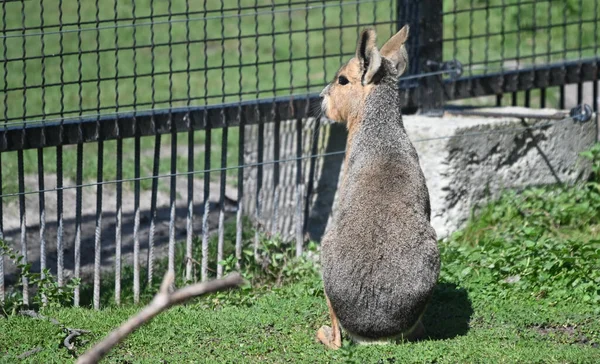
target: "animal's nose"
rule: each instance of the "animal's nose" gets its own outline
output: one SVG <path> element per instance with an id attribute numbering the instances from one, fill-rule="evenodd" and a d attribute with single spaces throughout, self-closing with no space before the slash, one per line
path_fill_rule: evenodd
<path id="1" fill-rule="evenodd" d="M 321 97 L 323 97 L 327 95 L 329 90 L 330 85 L 328 85 L 321 91 L 320 96 Z"/>

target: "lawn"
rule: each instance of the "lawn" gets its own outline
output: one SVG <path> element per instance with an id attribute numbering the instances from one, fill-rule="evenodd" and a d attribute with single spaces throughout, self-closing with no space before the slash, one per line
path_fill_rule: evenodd
<path id="1" fill-rule="evenodd" d="M 319 281 L 314 277 L 259 298 L 249 306 L 226 306 L 214 311 L 193 304 L 176 308 L 160 316 L 131 336 L 108 356 L 106 362 L 251 362 L 370 362 L 374 363 L 427 362 L 447 363 L 466 362 L 531 362 L 546 363 L 569 362 L 592 363 L 600 361 L 600 324 L 592 306 L 577 302 L 550 304 L 526 294 L 514 294 L 505 299 L 479 296 L 476 290 L 458 287 L 450 283 L 441 283 L 425 316 L 425 321 L 430 339 L 417 343 L 383 346 L 360 347 L 345 342 L 343 350 L 332 352 L 314 342 L 314 335 L 319 326 L 327 323 L 327 308 L 321 293 Z M 49 322 L 15 316 L 0 320 L 1 337 L 0 348 L 4 362 L 15 362 L 18 355 L 38 347 L 43 350 L 28 358 L 32 362 L 66 362 L 73 356 L 61 346 L 64 335 L 60 328 Z M 137 308 L 127 307 L 94 311 L 82 308 L 74 309 L 48 310 L 45 315 L 55 318 L 68 327 L 90 329 L 93 333 L 82 338 L 95 342 L 136 312 Z M 76 351 L 80 353 L 91 344 L 80 344 Z"/>
<path id="2" fill-rule="evenodd" d="M 508 192 L 498 200 L 476 211 L 465 228 L 439 243 L 442 256 L 442 270 L 437 288 L 424 317 L 428 338 L 420 342 L 383 346 L 357 346 L 345 341 L 341 351 L 328 351 L 314 341 L 315 331 L 329 320 L 317 267 L 306 257 L 293 261 L 293 247 L 272 238 L 264 238 L 262 254 L 269 257 L 269 264 L 252 265 L 251 254 L 245 254 L 244 274 L 252 284 L 241 290 L 215 294 L 172 309 L 136 332 L 109 354 L 106 362 L 339 362 L 374 363 L 419 362 L 453 363 L 460 362 L 479 362 L 594 363 L 600 360 L 600 187 L 595 180 L 569 188 L 559 186 L 527 189 L 521 193 Z M 49 322 L 9 313 L 0 319 L 0 350 L 4 362 L 13 362 L 22 354 L 34 349 L 40 350 L 26 359 L 32 362 L 65 362 L 79 354 L 140 308 L 127 305 L 95 311 L 85 308 L 48 308 L 41 311 L 45 315 L 56 319 L 68 327 L 91 330 L 77 342 L 75 353 L 68 352 L 61 344 L 65 336 L 60 327 Z M 595 172 L 600 172 L 599 147 L 588 155 L 596 155 Z M 234 265 L 231 256 L 224 263 L 228 272 Z M 307 250 L 315 253 L 316 246 L 311 244 Z M 153 289 L 146 292 L 145 301 L 150 298 Z"/>

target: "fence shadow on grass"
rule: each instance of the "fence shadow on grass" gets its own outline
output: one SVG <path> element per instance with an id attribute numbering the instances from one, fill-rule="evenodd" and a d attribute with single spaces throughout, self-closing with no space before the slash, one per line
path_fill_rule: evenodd
<path id="1" fill-rule="evenodd" d="M 460 336 L 466 335 L 469 329 L 469 322 L 473 313 L 471 301 L 466 290 L 451 283 L 439 283 L 435 291 L 432 299 L 424 315 L 423 320 L 429 340 L 440 340 L 451 339 Z"/>

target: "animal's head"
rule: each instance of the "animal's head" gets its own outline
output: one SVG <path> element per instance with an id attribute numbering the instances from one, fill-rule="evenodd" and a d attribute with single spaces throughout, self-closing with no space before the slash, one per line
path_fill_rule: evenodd
<path id="1" fill-rule="evenodd" d="M 406 70 L 408 63 L 408 57 L 405 45 L 409 32 L 409 28 L 406 24 L 400 31 L 393 36 L 378 50 L 376 43 L 376 32 L 371 28 L 363 30 L 359 38 L 355 56 L 351 59 L 338 70 L 333 81 L 327 85 L 321 93 L 323 98 L 322 107 L 325 114 L 329 119 L 342 122 L 346 122 L 355 118 L 360 118 L 366 97 L 381 81 L 390 78 L 396 79 Z"/>

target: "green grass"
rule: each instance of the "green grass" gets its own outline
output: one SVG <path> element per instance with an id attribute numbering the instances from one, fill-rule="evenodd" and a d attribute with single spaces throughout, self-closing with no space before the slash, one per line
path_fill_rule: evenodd
<path id="1" fill-rule="evenodd" d="M 468 291 L 446 284 L 441 284 L 425 317 L 431 339 L 418 343 L 376 347 L 358 347 L 346 342 L 342 350 L 335 352 L 326 350 L 313 339 L 316 329 L 328 321 L 326 303 L 321 295 L 310 295 L 310 288 L 320 285 L 314 277 L 261 297 L 253 305 L 242 307 L 229 306 L 216 310 L 204 309 L 193 304 L 168 311 L 135 333 L 108 355 L 106 362 L 272 362 L 334 362 L 338 361 L 362 363 L 413 362 L 434 362 L 445 363 L 468 362 L 575 362 L 592 363 L 600 360 L 600 351 L 590 344 L 599 340 L 600 324 L 590 306 L 578 303 L 551 306 L 527 296 L 517 294 L 509 300 L 487 300 L 471 296 Z M 58 327 L 48 322 L 15 316 L 0 320 L 1 337 L 0 352 L 4 354 L 4 362 L 14 362 L 18 355 L 37 347 L 44 349 L 28 359 L 33 362 L 66 362 L 72 357 L 60 344 L 64 336 Z M 86 309 L 49 310 L 43 314 L 55 318 L 68 327 L 91 329 L 93 333 L 86 338 L 94 343 L 138 310 L 134 307 L 106 309 L 98 312 Z M 89 344 L 80 344 L 76 352 L 81 353 Z"/>
<path id="2" fill-rule="evenodd" d="M 315 330 L 329 321 L 320 278 L 314 265 L 304 258 L 294 261 L 292 247 L 273 238 L 263 239 L 262 255 L 270 259 L 267 265 L 254 265 L 251 253 L 244 253 L 244 273 L 254 285 L 250 288 L 211 295 L 166 312 L 133 334 L 108 355 L 107 362 L 283 362 L 434 363 L 478 362 L 593 363 L 600 361 L 600 212 L 600 186 L 596 180 L 570 188 L 552 187 L 528 189 L 519 194 L 508 192 L 501 199 L 479 210 L 463 229 L 440 243 L 442 270 L 437 288 L 424 316 L 428 339 L 416 343 L 382 346 L 358 346 L 346 341 L 340 351 L 328 351 L 314 341 Z M 65 362 L 74 356 L 60 345 L 65 335 L 59 327 L 48 322 L 15 315 L 0 318 L 0 351 L 4 362 L 14 362 L 19 355 L 35 348 L 42 350 L 28 359 L 33 362 Z M 58 319 L 65 326 L 92 330 L 77 345 L 76 353 L 80 354 L 137 311 L 139 307 L 127 305 L 121 307 L 109 306 L 98 312 L 83 308 L 43 309 L 42 314 Z M 586 155 L 595 159 L 593 169 L 598 177 L 600 148 L 596 147 Z M 227 253 L 231 254 L 232 231 L 227 234 Z M 142 298 L 147 302 L 156 287 L 151 287 Z M 226 258 L 226 271 L 233 269 L 233 260 Z M 252 238 L 250 234 L 244 237 L 248 248 Z M 130 291 L 126 290 L 123 297 L 130 302 Z"/>

